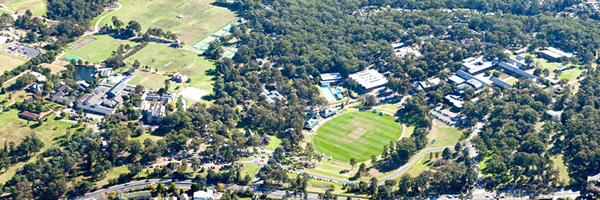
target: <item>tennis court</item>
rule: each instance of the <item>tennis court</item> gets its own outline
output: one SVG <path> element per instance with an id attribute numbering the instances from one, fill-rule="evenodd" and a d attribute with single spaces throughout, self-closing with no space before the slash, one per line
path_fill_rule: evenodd
<path id="1" fill-rule="evenodd" d="M 84 39 L 80 42 L 70 45 L 69 49 L 74 50 L 76 50 L 92 42 L 97 40 L 97 38 L 91 37 L 90 38 L 86 38 Z"/>
<path id="2" fill-rule="evenodd" d="M 219 39 L 218 38 L 211 36 L 209 36 L 196 44 L 192 46 L 193 48 L 201 50 L 206 51 L 209 46 L 209 44 L 215 40 Z"/>
<path id="3" fill-rule="evenodd" d="M 70 55 L 64 58 L 66 60 L 70 61 L 74 59 L 77 61 L 83 58 L 81 57 L 80 57 L 74 54 Z"/>
<path id="4" fill-rule="evenodd" d="M 236 53 L 238 50 L 237 46 L 236 48 L 231 48 L 227 50 L 223 53 L 223 57 L 228 58 L 233 58 Z"/>
<path id="5" fill-rule="evenodd" d="M 216 32 L 212 34 L 208 37 L 204 39 L 192 46 L 193 48 L 201 50 L 206 51 L 210 43 L 216 40 L 224 35 L 226 35 L 230 34 L 229 31 L 230 27 L 231 29 L 231 24 L 228 24 L 228 25 L 224 27 Z"/>

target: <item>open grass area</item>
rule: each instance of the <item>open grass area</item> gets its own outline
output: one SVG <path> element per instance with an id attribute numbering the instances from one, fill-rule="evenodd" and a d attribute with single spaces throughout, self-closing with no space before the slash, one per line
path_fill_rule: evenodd
<path id="1" fill-rule="evenodd" d="M 56 138 L 65 134 L 68 127 L 74 124 L 73 123 L 57 120 L 53 120 L 56 114 L 52 114 L 47 117 L 45 122 L 40 126 L 38 122 L 30 121 L 29 123 L 25 120 L 18 117 L 19 110 L 13 109 L 12 110 L 4 112 L 0 115 L 0 143 L 4 143 L 5 140 L 12 141 L 18 144 L 26 136 L 35 134 L 44 142 L 46 146 L 50 145 Z"/>
<path id="2" fill-rule="evenodd" d="M 427 136 L 429 141 L 436 140 L 436 142 L 427 144 L 427 148 L 432 148 L 449 146 L 453 146 L 463 138 L 463 131 L 459 130 L 458 128 L 449 126 L 446 124 L 437 120 L 433 120 L 433 127 L 431 131 Z"/>
<path id="3" fill-rule="evenodd" d="M 550 72 L 549 77 L 554 77 L 555 76 L 554 69 L 563 65 L 562 63 L 554 62 L 552 62 L 540 57 L 536 57 L 535 55 L 528 53 L 524 53 L 526 54 L 520 55 L 524 57 L 527 55 L 531 55 L 533 57 L 533 61 L 540 64 L 537 67 L 541 69 L 548 69 Z M 577 77 L 581 74 L 583 70 L 579 69 L 580 66 L 576 66 L 570 69 L 563 71 L 559 76 L 560 79 L 569 79 L 570 82 L 575 81 Z M 511 58 L 515 58 L 517 56 L 515 55 L 511 55 Z M 566 65 L 571 67 L 571 64 Z"/>
<path id="4" fill-rule="evenodd" d="M 129 172 L 129 168 L 126 166 L 120 166 L 118 167 L 113 167 L 107 174 L 105 178 L 101 180 L 96 182 L 96 186 L 101 187 L 108 184 L 108 180 L 116 178 L 120 177 L 118 176 Z M 140 175 L 144 174 L 146 173 L 141 172 Z"/>
<path id="5" fill-rule="evenodd" d="M 44 0 L 0 0 L 0 4 L 3 4 L 5 8 L 6 8 L 14 12 L 23 13 L 27 10 L 31 11 L 33 15 L 38 16 L 42 16 L 47 12 L 46 3 Z"/>
<path id="6" fill-rule="evenodd" d="M 146 88 L 155 88 L 164 87 L 164 80 L 168 79 L 170 78 L 166 75 L 152 71 L 153 72 L 142 71 L 129 82 L 129 84 L 134 85 L 141 85 L 145 87 Z"/>
<path id="7" fill-rule="evenodd" d="M 130 21 L 134 20 L 140 23 L 144 31 L 150 28 L 162 28 L 165 32 L 170 31 L 177 34 L 179 40 L 183 41 L 186 46 L 191 46 L 213 33 L 217 31 L 235 19 L 235 14 L 226 8 L 209 5 L 215 0 L 157 0 L 153 1 L 137 0 L 120 0 L 119 2 L 123 4 L 123 8 L 113 14 L 126 24 Z M 100 26 L 108 25 L 112 25 L 111 17 L 106 17 L 101 21 Z"/>
<path id="8" fill-rule="evenodd" d="M 393 104 L 384 104 L 382 105 L 374 106 L 373 109 L 375 109 L 379 111 L 382 111 L 388 113 L 392 115 L 396 115 L 395 114 L 398 110 L 398 108 Z"/>
<path id="9" fill-rule="evenodd" d="M 0 51 L 0 63 L 2 63 L 2 65 L 0 65 L 0 73 L 4 73 L 5 71 L 9 71 L 17 67 L 22 64 L 24 64 L 27 60 L 24 58 L 11 54 L 8 53 L 4 51 Z"/>
<path id="10" fill-rule="evenodd" d="M 275 136 L 271 136 L 270 141 L 270 143 L 264 147 L 269 150 L 275 150 L 281 143 L 283 141 Z"/>
<path id="11" fill-rule="evenodd" d="M 55 61 L 49 64 L 47 63 L 43 63 L 42 66 L 50 69 L 52 74 L 56 74 L 60 72 L 61 71 L 66 70 L 66 69 L 65 65 L 59 62 Z"/>
<path id="12" fill-rule="evenodd" d="M 244 165 L 241 169 L 241 174 L 243 178 L 246 174 L 247 174 L 251 176 L 252 178 L 252 180 L 254 180 L 255 174 L 259 172 L 260 166 L 256 165 Z"/>
<path id="13" fill-rule="evenodd" d="M 66 52 L 66 56 L 60 58 L 64 60 L 69 61 L 64 58 L 74 55 L 81 57 L 84 61 L 97 62 L 102 62 L 107 58 L 111 56 L 112 52 L 117 50 L 120 44 L 128 44 L 132 47 L 138 44 L 128 40 L 115 39 L 107 35 L 94 35 L 92 36 L 84 37 L 70 44 L 63 48 Z M 84 39 L 90 37 L 98 38 L 97 40 L 90 43 L 78 49 L 72 50 L 68 48 L 71 44 L 80 42 Z"/>
<path id="14" fill-rule="evenodd" d="M 429 158 L 430 154 L 434 154 L 431 156 L 435 157 L 435 152 L 431 152 L 433 153 L 427 154 L 417 159 L 419 160 L 414 164 L 406 171 L 403 173 L 406 173 L 414 177 L 418 176 L 421 173 L 427 170 L 436 170 L 433 166 L 433 162 L 431 161 L 435 160 L 435 158 L 431 160 Z M 441 156 L 442 151 L 438 151 L 438 152 Z"/>
<path id="15" fill-rule="evenodd" d="M 190 80 L 190 83 L 185 83 L 184 86 L 191 86 L 208 91 L 212 91 L 212 77 L 206 74 L 206 70 L 214 68 L 212 61 L 210 61 L 194 53 L 185 50 L 177 49 L 154 43 L 150 43 L 138 52 L 125 60 L 127 63 L 133 63 L 136 59 L 140 62 L 142 67 L 147 66 L 151 68 L 150 72 L 155 72 L 155 69 L 158 69 L 158 74 L 147 73 L 145 72 L 141 73 L 132 80 L 129 84 L 138 84 L 152 86 L 156 86 L 160 83 L 159 87 L 164 86 L 164 80 L 169 77 L 158 75 L 167 71 L 177 71 L 183 75 L 187 75 Z M 155 79 L 159 83 L 152 83 Z"/>
<path id="16" fill-rule="evenodd" d="M 400 124 L 396 123 L 394 118 L 386 115 L 380 116 L 379 114 L 368 111 L 362 112 L 352 112 L 340 115 L 330 120 L 318 128 L 314 137 L 313 142 L 316 150 L 328 157 L 345 162 L 349 162 L 350 158 L 354 158 L 359 162 L 369 160 L 371 155 L 378 155 L 382 153 L 384 145 L 388 145 L 390 141 L 396 141 L 400 136 L 402 130 Z"/>
<path id="17" fill-rule="evenodd" d="M 554 156 L 553 156 L 550 158 L 554 164 L 554 168 L 559 170 L 559 181 L 563 181 L 565 184 L 569 184 L 570 180 L 569 174 L 568 173 L 567 168 L 564 163 L 563 156 L 561 153 L 560 155 Z"/>
<path id="18" fill-rule="evenodd" d="M 34 134 L 43 141 L 45 145 L 44 149 L 48 147 L 66 133 L 67 128 L 74 124 L 72 123 L 58 120 L 54 120 L 55 114 L 52 114 L 47 117 L 48 120 L 44 122 L 41 126 L 36 122 L 31 121 L 28 125 L 27 121 L 18 117 L 19 110 L 14 109 L 13 110 L 7 111 L 0 114 L 0 142 L 3 143 L 6 141 L 11 142 L 20 143 L 25 136 L 33 135 Z M 25 164 L 37 160 L 33 157 L 27 162 L 21 162 L 9 167 L 8 170 L 0 175 L 0 183 L 4 183 L 12 178 L 18 169 L 22 169 Z M 43 148 L 40 152 L 44 152 Z M 76 130 L 73 128 L 72 132 Z"/>

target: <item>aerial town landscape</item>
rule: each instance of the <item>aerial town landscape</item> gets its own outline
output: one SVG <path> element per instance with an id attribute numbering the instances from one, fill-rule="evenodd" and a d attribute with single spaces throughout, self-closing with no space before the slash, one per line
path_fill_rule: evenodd
<path id="1" fill-rule="evenodd" d="M 600 195 L 600 52 L 600 14 L 597 0 L 490 0 L 468 1 L 444 0 L 320 0 L 0 0 L 0 199 L 138 200 L 281 199 L 497 199 L 598 199 Z"/>

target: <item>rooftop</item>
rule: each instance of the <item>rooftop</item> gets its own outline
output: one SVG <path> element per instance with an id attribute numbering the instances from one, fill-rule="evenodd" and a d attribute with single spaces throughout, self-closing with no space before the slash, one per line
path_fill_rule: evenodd
<path id="1" fill-rule="evenodd" d="M 322 81 L 338 80 L 343 78 L 342 77 L 341 74 L 336 72 L 337 73 L 325 73 L 320 75 Z"/>
<path id="2" fill-rule="evenodd" d="M 359 72 L 349 75 L 349 77 L 355 80 L 360 85 L 366 89 L 372 89 L 383 85 L 387 83 L 388 82 L 387 78 L 376 70 L 372 69 L 371 69 Z"/>
<path id="3" fill-rule="evenodd" d="M 573 54 L 564 52 L 564 51 L 557 49 L 553 47 L 547 47 L 543 50 L 539 52 L 545 55 L 555 59 L 565 57 L 569 58 L 573 56 Z"/>

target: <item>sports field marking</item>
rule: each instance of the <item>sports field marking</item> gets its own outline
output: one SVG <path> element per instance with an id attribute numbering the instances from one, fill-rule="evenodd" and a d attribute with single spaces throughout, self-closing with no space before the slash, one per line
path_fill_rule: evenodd
<path id="1" fill-rule="evenodd" d="M 173 61 L 170 61 L 170 62 L 164 65 L 164 67 L 168 67 L 171 63 L 172 64 Z"/>
<path id="2" fill-rule="evenodd" d="M 159 50 L 157 50 L 153 52 L 149 55 L 153 55 L 159 52 Z"/>
<path id="3" fill-rule="evenodd" d="M 192 63 L 192 64 L 186 67 L 187 68 L 189 69 L 190 68 L 196 64 L 194 63 Z"/>
<path id="4" fill-rule="evenodd" d="M 143 83 L 149 79 L 149 77 L 147 77 L 143 78 L 140 82 L 141 83 Z"/>
<path id="5" fill-rule="evenodd" d="M 352 133 L 348 135 L 349 138 L 356 139 L 360 138 L 361 136 L 367 132 L 365 129 L 361 128 L 356 128 L 358 129 L 355 129 Z"/>

